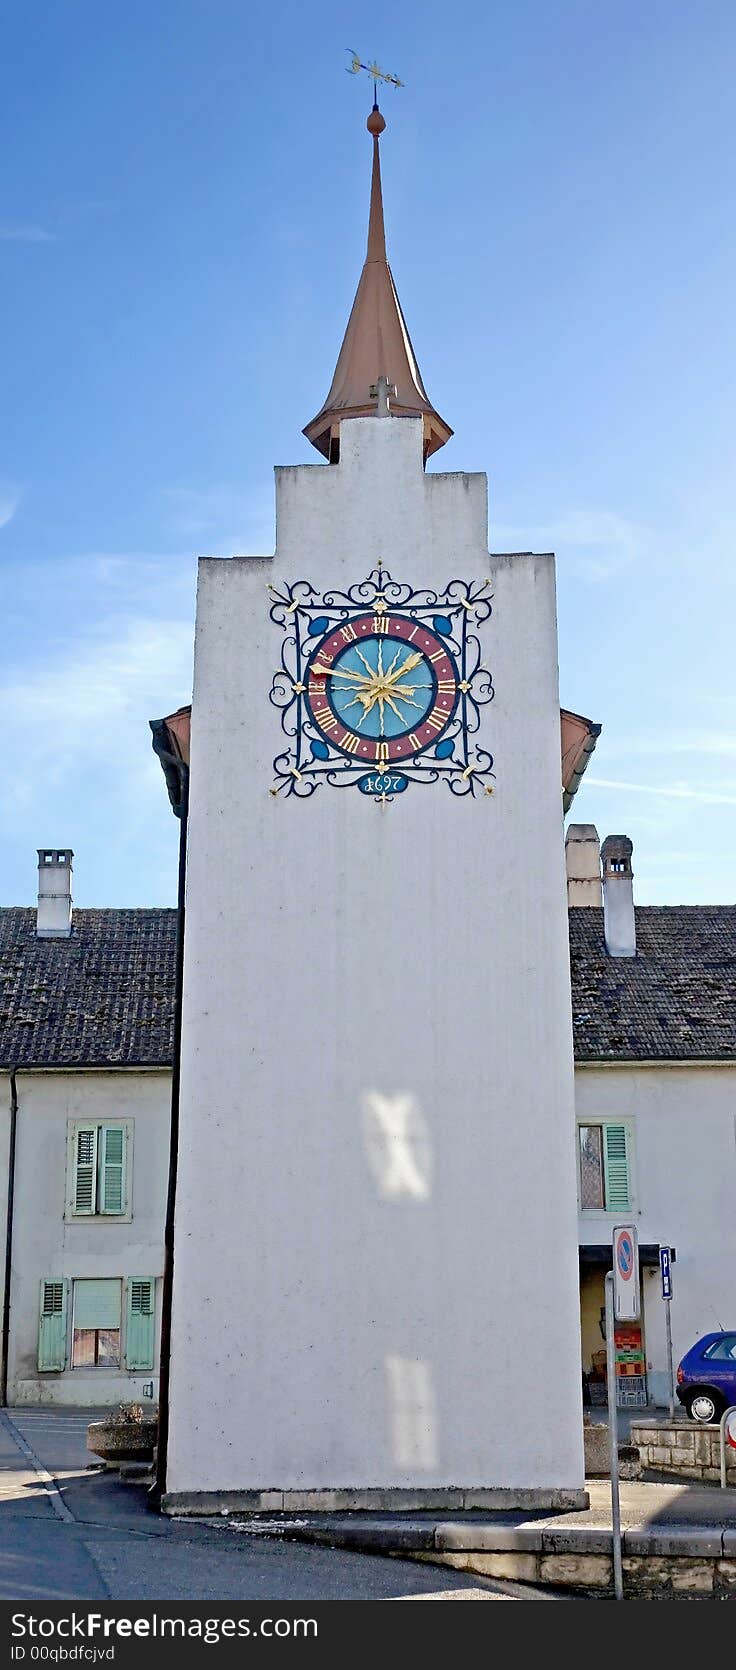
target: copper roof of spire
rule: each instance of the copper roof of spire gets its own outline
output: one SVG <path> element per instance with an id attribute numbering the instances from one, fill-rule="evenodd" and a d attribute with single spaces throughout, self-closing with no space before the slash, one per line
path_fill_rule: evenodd
<path id="1" fill-rule="evenodd" d="M 369 390 L 384 376 L 397 392 L 391 396 L 390 409 L 392 416 L 423 416 L 425 459 L 443 445 L 453 433 L 428 400 L 386 255 L 379 149 L 379 136 L 387 125 L 375 104 L 366 124 L 373 140 L 373 158 L 369 226 L 366 258 L 327 399 L 317 415 L 302 432 L 323 455 L 334 462 L 339 455 L 339 423 L 346 418 L 377 414 L 377 402 Z"/>

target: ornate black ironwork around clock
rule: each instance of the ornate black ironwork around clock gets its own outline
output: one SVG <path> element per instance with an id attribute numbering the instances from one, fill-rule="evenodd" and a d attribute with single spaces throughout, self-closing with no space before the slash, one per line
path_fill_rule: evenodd
<path id="1" fill-rule="evenodd" d="M 494 696 L 491 674 L 483 664 L 477 629 L 492 614 L 487 580 L 476 584 L 453 580 L 442 594 L 396 582 L 380 564 L 365 580 L 346 590 L 318 594 L 306 580 L 272 587 L 271 619 L 283 629 L 281 663 L 273 679 L 269 700 L 279 709 L 288 748 L 275 758 L 273 795 L 310 796 L 323 780 L 334 787 L 353 786 L 384 805 L 412 784 L 446 781 L 454 795 L 493 793 L 493 758 L 473 740 L 480 727 L 480 709 Z"/>

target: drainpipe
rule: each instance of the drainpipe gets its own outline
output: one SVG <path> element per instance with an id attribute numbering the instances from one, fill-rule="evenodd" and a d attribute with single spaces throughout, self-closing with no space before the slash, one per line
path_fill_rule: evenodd
<path id="1" fill-rule="evenodd" d="M 18 1104 L 15 1068 L 11 1068 L 9 1076 L 10 1082 L 10 1124 L 9 1135 L 5 1262 L 2 1331 L 2 1362 L 0 1382 L 0 1405 L 7 1407 L 12 1259 L 12 1246 L 15 1182 L 16 1140 Z"/>
<path id="2" fill-rule="evenodd" d="M 163 1273 L 159 1381 L 159 1414 L 155 1481 L 149 1494 L 150 1506 L 159 1508 L 166 1486 L 169 1426 L 169 1405 L 172 1301 L 174 1264 L 174 1229 L 178 1159 L 183 977 L 187 828 L 188 822 L 189 768 L 179 757 L 168 754 L 165 762 L 177 770 L 179 781 L 179 798 L 175 810 L 180 819 L 174 1019 L 169 1169 L 164 1236 L 164 1268 Z"/>

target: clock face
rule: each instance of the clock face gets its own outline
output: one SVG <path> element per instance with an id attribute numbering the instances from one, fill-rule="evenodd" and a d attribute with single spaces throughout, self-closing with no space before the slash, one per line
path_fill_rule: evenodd
<path id="1" fill-rule="evenodd" d="M 459 694 L 459 673 L 450 651 L 429 627 L 408 615 L 386 613 L 360 615 L 324 635 L 307 668 L 305 701 L 314 724 L 330 747 L 369 765 L 406 761 L 437 743 L 455 713 Z"/>
<path id="2" fill-rule="evenodd" d="M 315 588 L 307 579 L 271 584 L 270 618 L 282 633 L 278 662 L 268 699 L 280 712 L 283 744 L 275 760 L 271 797 L 306 800 L 322 786 L 331 790 L 354 786 L 361 796 L 372 797 L 383 808 L 414 786 L 445 783 L 453 796 L 474 799 L 494 794 L 493 756 L 479 739 L 483 710 L 493 697 L 492 675 L 484 661 L 480 630 L 491 614 L 490 580 L 451 580 L 443 591 L 415 587 L 392 576 L 380 561 L 367 577 L 346 587 Z"/>

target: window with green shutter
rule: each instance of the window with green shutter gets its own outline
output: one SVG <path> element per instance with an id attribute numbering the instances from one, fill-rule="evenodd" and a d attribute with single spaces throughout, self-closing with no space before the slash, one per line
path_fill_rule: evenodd
<path id="1" fill-rule="evenodd" d="M 69 1196 L 69 1208 L 72 1216 L 123 1216 L 128 1214 L 128 1158 L 129 1138 L 128 1121 L 104 1125 L 86 1124 L 73 1127 L 70 1139 L 70 1151 L 73 1174 Z"/>
<path id="2" fill-rule="evenodd" d="M 119 1215 L 125 1211 L 125 1129 L 121 1126 L 107 1126 L 100 1129 L 100 1211 L 106 1215 Z"/>
<path id="3" fill-rule="evenodd" d="M 627 1127 L 623 1124 L 608 1123 L 603 1127 L 604 1135 L 604 1171 L 606 1210 L 610 1212 L 628 1210 L 631 1204 L 630 1195 L 628 1147 Z"/>
<path id="4" fill-rule="evenodd" d="M 629 1210 L 632 1204 L 630 1151 L 631 1147 L 631 1129 L 626 1123 L 602 1122 L 598 1124 L 579 1124 L 578 1129 L 579 1195 L 581 1210 L 588 1211 L 620 1212 Z"/>
<path id="5" fill-rule="evenodd" d="M 38 1346 L 38 1367 L 41 1372 L 62 1371 L 66 1368 L 67 1322 L 67 1280 L 54 1278 L 41 1280 Z"/>
<path id="6" fill-rule="evenodd" d="M 151 1370 L 154 1364 L 155 1278 L 129 1278 L 125 1360 L 127 1370 Z"/>
<path id="7" fill-rule="evenodd" d="M 94 1214 L 96 1207 L 97 1185 L 97 1126 L 77 1127 L 75 1143 L 75 1169 L 74 1212 L 81 1215 Z"/>

